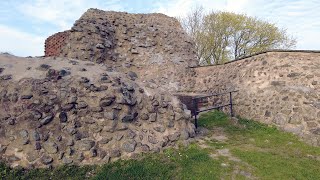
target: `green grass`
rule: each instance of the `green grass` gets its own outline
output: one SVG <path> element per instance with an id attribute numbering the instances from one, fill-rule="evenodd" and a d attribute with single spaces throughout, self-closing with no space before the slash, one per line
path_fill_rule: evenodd
<path id="1" fill-rule="evenodd" d="M 31 179 L 44 180 L 51 179 L 55 180 L 70 179 L 88 179 L 89 177 L 89 173 L 94 171 L 96 168 L 96 166 L 81 166 L 83 167 L 75 166 L 63 166 L 56 168 L 52 170 L 48 169 L 41 169 L 25 170 L 21 168 L 10 168 L 3 163 L 0 163 L 0 179 L 17 180 L 15 179 L 27 180 Z"/>
<path id="2" fill-rule="evenodd" d="M 234 155 L 253 166 L 256 176 L 265 179 L 309 179 L 311 180 L 320 179 L 320 174 L 319 161 L 306 158 L 287 156 L 283 156 L 281 153 L 279 154 L 272 152 L 247 151 L 240 150 L 235 148 Z"/>
<path id="3" fill-rule="evenodd" d="M 178 168 L 176 174 L 178 179 L 220 179 L 219 177 L 224 176 L 222 175 L 231 169 L 223 168 L 220 165 L 222 161 L 221 159 L 217 160 L 213 160 L 209 155 L 210 151 L 206 149 L 200 149 L 196 144 L 192 144 L 187 148 L 182 148 L 178 150 L 172 149 L 165 152 L 165 153 L 172 163 L 173 162 Z"/>
<path id="4" fill-rule="evenodd" d="M 216 161 L 210 158 L 208 151 L 200 148 L 195 144 L 193 144 L 186 148 L 174 149 L 170 149 L 166 150 L 163 154 L 157 154 L 149 155 L 139 160 L 134 160 L 120 161 L 107 165 L 103 166 L 94 179 L 107 179 L 105 178 L 114 179 L 218 179 L 222 175 L 223 171 L 222 167 L 220 165 L 220 161 Z"/>
<path id="5" fill-rule="evenodd" d="M 157 155 L 149 155 L 139 160 L 118 161 L 114 163 L 105 165 L 98 171 L 96 176 L 92 179 L 100 180 L 109 179 L 147 179 L 168 179 L 174 176 L 174 172 L 176 168 L 177 168 L 175 164 L 169 161 L 162 157 L 164 155 L 155 156 Z"/>
<path id="6" fill-rule="evenodd" d="M 239 118 L 239 124 L 236 126 L 231 123 L 226 115 L 221 112 L 214 111 L 205 114 L 200 118 L 199 123 L 202 126 L 210 128 L 219 127 L 224 129 L 229 138 L 227 142 L 223 143 L 223 147 L 230 149 L 234 156 L 239 158 L 244 162 L 250 165 L 253 169 L 255 177 L 258 177 L 264 179 L 320 179 L 320 148 L 311 146 L 303 142 L 296 136 L 290 133 L 283 132 L 272 126 L 265 125 L 255 121 Z M 210 145 L 215 142 L 212 141 L 208 144 Z M 311 157 L 318 157 L 318 161 L 316 159 Z"/>
<path id="7" fill-rule="evenodd" d="M 209 135 L 203 139 L 206 146 L 195 143 L 191 144 L 187 147 L 181 147 L 178 149 L 167 149 L 164 153 L 158 154 L 157 153 L 144 155 L 135 160 L 122 160 L 112 163 L 99 166 L 64 166 L 52 169 L 36 169 L 27 171 L 22 169 L 12 169 L 0 162 L 0 179 L 108 179 L 192 179 L 246 179 L 250 177 L 261 179 L 320 179 L 320 148 L 311 146 L 301 141 L 294 135 L 280 131 L 276 128 L 253 121 L 240 118 L 238 124 L 231 122 L 228 116 L 221 112 L 213 111 L 200 116 L 198 124 L 211 130 Z M 229 139 L 224 142 L 218 141 L 210 138 L 217 129 L 222 130 Z M 210 156 L 225 148 L 229 149 L 232 157 L 241 160 L 236 161 L 224 156 L 216 156 L 213 158 Z"/>
<path id="8" fill-rule="evenodd" d="M 205 128 L 211 129 L 215 127 L 228 127 L 228 128 L 232 127 L 229 121 L 227 120 L 229 119 L 227 115 L 222 112 L 218 111 L 212 111 L 201 115 L 198 122 L 198 125 L 202 127 L 207 127 Z"/>
<path id="9" fill-rule="evenodd" d="M 195 143 L 189 146 L 190 147 L 175 149 L 167 149 L 163 154 L 154 154 L 146 155 L 137 160 L 122 160 L 109 164 L 104 165 L 100 167 L 94 166 L 86 166 L 82 167 L 74 166 L 65 166 L 57 168 L 52 171 L 47 169 L 38 169 L 26 171 L 21 169 L 12 169 L 6 166 L 2 163 L 0 167 L 1 174 L 0 179 L 58 179 L 93 179 L 97 180 L 112 179 L 118 180 L 141 179 L 218 179 L 225 173 L 232 169 L 224 168 L 220 167 L 221 160 L 214 160 L 209 157 L 209 153 L 207 150 L 199 148 Z M 95 176 L 87 176 L 89 172 Z"/>

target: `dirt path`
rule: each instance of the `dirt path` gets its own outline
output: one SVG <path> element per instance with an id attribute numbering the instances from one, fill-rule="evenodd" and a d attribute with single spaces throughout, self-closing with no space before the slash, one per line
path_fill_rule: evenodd
<path id="1" fill-rule="evenodd" d="M 238 179 L 239 175 L 243 176 L 247 179 L 258 179 L 252 175 L 252 167 L 248 164 L 247 163 L 242 161 L 237 157 L 233 155 L 228 147 L 228 142 L 229 138 L 227 134 L 225 133 L 224 129 L 220 127 L 216 127 L 211 130 L 201 127 L 199 130 L 199 134 L 196 138 L 196 141 L 199 146 L 204 149 L 209 149 L 211 150 L 210 157 L 216 160 L 220 158 L 226 158 L 226 161 L 221 163 L 222 168 L 223 167 L 227 167 L 232 166 L 233 168 L 232 174 L 226 175 L 226 176 L 231 178 L 232 179 Z M 211 145 L 209 145 L 213 143 L 220 144 L 222 145 L 218 148 L 217 148 Z M 223 147 L 223 144 L 227 145 L 225 146 L 227 147 Z"/>

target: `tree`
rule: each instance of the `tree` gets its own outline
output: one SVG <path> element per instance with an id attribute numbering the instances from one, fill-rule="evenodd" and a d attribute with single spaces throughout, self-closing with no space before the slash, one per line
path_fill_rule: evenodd
<path id="1" fill-rule="evenodd" d="M 206 50 L 205 48 L 207 47 L 204 43 L 205 43 L 202 38 L 203 38 L 203 34 L 202 36 L 203 30 L 203 22 L 204 11 L 203 7 L 199 6 L 195 8 L 184 18 L 179 18 L 179 20 L 181 24 L 184 29 L 192 39 L 195 43 L 195 47 L 197 54 L 197 56 L 199 60 L 204 58 L 204 54 Z M 198 43 L 198 42 L 202 42 L 202 43 Z"/>
<path id="2" fill-rule="evenodd" d="M 285 29 L 279 29 L 276 25 L 259 19 L 255 17 L 250 17 L 246 15 L 227 12 L 212 12 L 205 15 L 202 7 L 197 7 L 190 12 L 186 17 L 180 19 L 182 26 L 194 41 L 198 59 L 200 64 L 221 64 L 231 60 L 236 59 L 256 53 L 272 49 L 286 49 L 293 48 L 296 43 L 295 39 L 291 37 L 287 34 Z"/>

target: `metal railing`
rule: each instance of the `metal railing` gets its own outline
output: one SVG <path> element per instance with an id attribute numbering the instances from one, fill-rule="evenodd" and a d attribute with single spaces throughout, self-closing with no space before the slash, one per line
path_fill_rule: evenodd
<path id="1" fill-rule="evenodd" d="M 195 127 L 198 128 L 198 121 L 197 116 L 200 112 L 211 111 L 209 110 L 219 109 L 223 107 L 225 107 L 229 106 L 230 108 L 230 113 L 231 117 L 234 117 L 233 106 L 234 105 L 232 99 L 232 93 L 237 92 L 239 91 L 237 90 L 233 90 L 235 91 L 223 92 L 225 93 L 214 94 L 202 96 L 194 97 L 192 98 L 193 108 L 193 113 L 195 122 Z M 227 104 L 216 106 L 210 107 L 205 109 L 199 110 L 198 104 L 200 99 L 201 101 L 202 99 L 211 97 L 225 95 L 225 94 L 229 94 L 229 103 Z"/>

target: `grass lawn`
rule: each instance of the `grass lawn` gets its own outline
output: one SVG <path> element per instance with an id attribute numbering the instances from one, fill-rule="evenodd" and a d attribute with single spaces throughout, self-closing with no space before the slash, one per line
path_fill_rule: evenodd
<path id="1" fill-rule="evenodd" d="M 164 153 L 158 154 L 148 154 L 143 156 L 137 160 L 123 160 L 101 166 L 64 166 L 56 168 L 52 170 L 44 169 L 27 170 L 19 169 L 12 169 L 3 164 L 0 164 L 0 179 L 105 179 L 201 179 L 289 179 L 320 179 L 320 147 L 313 147 L 302 142 L 294 135 L 280 131 L 273 127 L 269 126 L 253 121 L 240 118 L 238 124 L 232 123 L 226 115 L 218 111 L 214 111 L 201 115 L 199 122 L 199 126 L 206 127 L 210 132 L 205 136 L 196 138 L 195 142 L 186 147 L 181 146 L 179 149 L 167 149 Z"/>

